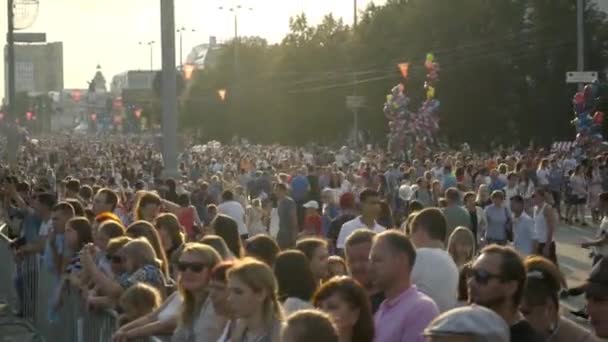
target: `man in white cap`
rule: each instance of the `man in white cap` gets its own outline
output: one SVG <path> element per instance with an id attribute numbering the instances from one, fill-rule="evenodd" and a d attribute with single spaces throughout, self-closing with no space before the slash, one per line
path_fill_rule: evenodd
<path id="1" fill-rule="evenodd" d="M 509 328 L 505 321 L 497 314 L 491 310 L 477 305 L 472 306 L 457 308 L 444 313 L 431 322 L 424 332 L 428 342 L 510 342 L 510 337 Z"/>

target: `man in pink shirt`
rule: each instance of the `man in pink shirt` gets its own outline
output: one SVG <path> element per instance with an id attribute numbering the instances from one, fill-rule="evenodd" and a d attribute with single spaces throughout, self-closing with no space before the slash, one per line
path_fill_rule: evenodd
<path id="1" fill-rule="evenodd" d="M 421 342 L 425 340 L 423 332 L 428 325 L 439 313 L 438 307 L 432 299 L 417 290 L 416 286 L 411 283 L 410 275 L 416 260 L 416 251 L 410 240 L 402 233 L 393 230 L 384 232 L 376 236 L 370 252 L 370 275 L 375 286 L 384 292 L 386 298 L 382 303 L 375 315 L 376 342 Z"/>

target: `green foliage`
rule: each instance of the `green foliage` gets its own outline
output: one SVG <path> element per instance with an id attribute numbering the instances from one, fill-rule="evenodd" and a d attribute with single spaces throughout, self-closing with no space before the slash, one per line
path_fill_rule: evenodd
<path id="1" fill-rule="evenodd" d="M 441 66 L 441 80 L 437 87 L 437 97 L 441 102 L 441 135 L 455 143 L 465 141 L 479 145 L 493 141 L 508 143 L 534 141 L 546 143 L 558 139 L 572 139 L 575 131 L 569 124 L 572 114 L 570 100 L 577 86 L 565 84 L 565 71 L 576 70 L 576 4 L 569 0 L 511 0 L 507 1 L 461 0 L 453 3 L 439 0 L 390 0 L 384 6 L 371 5 L 363 11 L 355 30 L 328 14 L 318 26 L 311 26 L 304 14 L 290 19 L 290 31 L 279 44 L 271 45 L 257 37 L 243 38 L 236 44 L 239 67 L 235 67 L 235 41 L 222 47 L 215 66 L 196 73 L 183 98 L 180 124 L 183 129 L 201 129 L 207 138 L 226 141 L 237 134 L 257 142 L 299 144 L 311 141 L 326 143 L 342 143 L 352 127 L 353 115 L 345 106 L 345 96 L 355 93 L 366 97 L 366 107 L 359 111 L 360 128 L 368 132 L 378 142 L 384 142 L 387 129 L 381 108 L 388 90 L 401 79 L 395 64 L 408 61 L 412 64 L 406 88 L 415 106 L 423 99 L 422 83 L 426 75 L 422 64 L 426 53 L 432 50 Z M 608 55 L 608 27 L 605 15 L 588 2 L 585 17 L 587 69 L 603 72 Z M 224 102 L 218 95 L 219 88 L 228 93 Z"/>

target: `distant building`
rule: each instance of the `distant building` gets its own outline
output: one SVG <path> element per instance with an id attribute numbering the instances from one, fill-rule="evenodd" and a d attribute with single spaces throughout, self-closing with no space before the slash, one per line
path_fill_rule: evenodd
<path id="1" fill-rule="evenodd" d="M 159 71 L 153 71 L 131 70 L 115 75 L 112 79 L 110 87 L 110 91 L 113 96 L 122 96 L 123 90 L 152 90 L 153 86 L 154 79 Z"/>
<path id="2" fill-rule="evenodd" d="M 204 69 L 211 66 L 215 65 L 219 54 L 219 50 L 222 46 L 217 43 L 217 37 L 211 36 L 208 43 L 205 43 L 195 46 L 188 55 L 184 64 L 193 66 L 197 69 Z"/>
<path id="3" fill-rule="evenodd" d="M 22 92 L 47 93 L 53 91 L 62 91 L 64 86 L 63 75 L 63 42 L 54 42 L 52 43 L 15 44 L 15 86 L 17 92 Z M 7 49 L 5 46 L 5 98 L 7 98 L 8 86 L 8 70 L 6 63 Z"/>

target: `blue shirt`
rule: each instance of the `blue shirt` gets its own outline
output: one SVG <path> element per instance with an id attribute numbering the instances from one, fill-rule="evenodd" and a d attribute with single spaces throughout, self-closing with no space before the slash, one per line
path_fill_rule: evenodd
<path id="1" fill-rule="evenodd" d="M 50 239 L 47 239 L 46 246 L 44 250 L 43 259 L 43 265 L 46 266 L 47 270 L 56 276 L 57 266 L 55 263 L 55 259 L 53 258 L 53 254 L 51 250 L 51 243 Z M 63 233 L 59 234 L 56 234 L 54 243 L 58 254 L 64 255 L 64 234 Z"/>
<path id="2" fill-rule="evenodd" d="M 489 191 L 492 192 L 498 190 L 503 190 L 503 189 L 506 185 L 506 183 L 499 178 L 495 178 L 497 179 L 492 180 L 488 187 Z"/>
<path id="3" fill-rule="evenodd" d="M 291 184 L 292 192 L 292 198 L 296 201 L 301 201 L 305 200 L 309 190 L 310 184 L 306 176 L 295 176 L 292 180 Z"/>
<path id="4" fill-rule="evenodd" d="M 457 185 L 457 180 L 455 176 L 451 174 L 444 174 L 443 177 L 443 181 L 442 186 L 444 190 L 447 190 L 449 188 L 458 186 Z"/>
<path id="5" fill-rule="evenodd" d="M 506 207 L 497 207 L 493 204 L 485 207 L 485 212 L 487 219 L 488 225 L 486 231 L 485 238 L 493 240 L 507 240 L 507 236 L 506 229 L 508 220 L 510 220 L 510 213 Z"/>

